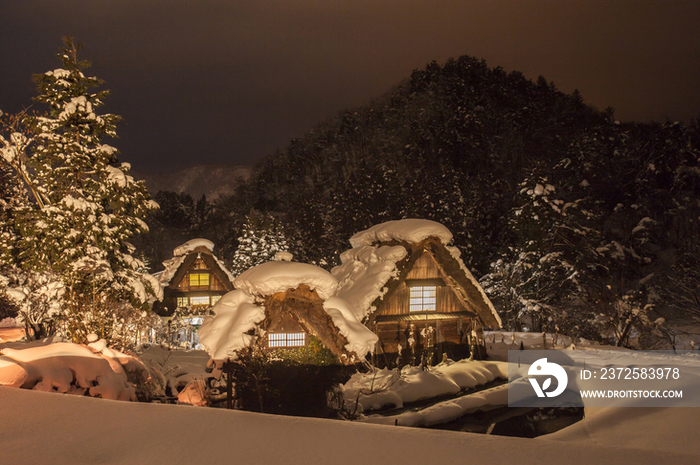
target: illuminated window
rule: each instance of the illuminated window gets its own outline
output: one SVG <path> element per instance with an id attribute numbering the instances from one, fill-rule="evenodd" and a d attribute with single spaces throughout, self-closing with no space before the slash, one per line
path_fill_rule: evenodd
<path id="1" fill-rule="evenodd" d="M 221 296 L 219 295 L 214 295 L 216 296 L 211 296 L 211 304 L 213 305 L 221 299 Z"/>
<path id="2" fill-rule="evenodd" d="M 209 287 L 209 273 L 191 273 L 189 276 L 189 283 L 190 287 Z"/>
<path id="3" fill-rule="evenodd" d="M 410 288 L 410 312 L 419 311 L 436 311 L 436 286 L 415 286 Z"/>
<path id="4" fill-rule="evenodd" d="M 209 296 L 200 296 L 198 297 L 190 297 L 190 301 L 191 305 L 196 306 L 200 306 L 204 305 L 206 306 L 210 305 L 210 300 Z"/>
<path id="5" fill-rule="evenodd" d="M 300 332 L 298 333 L 272 333 L 268 335 L 268 347 L 273 348 L 296 347 L 301 347 L 305 345 L 305 332 Z"/>
<path id="6" fill-rule="evenodd" d="M 188 306 L 189 305 L 188 298 L 186 297 L 177 297 L 177 306 L 180 308 L 184 308 Z"/>

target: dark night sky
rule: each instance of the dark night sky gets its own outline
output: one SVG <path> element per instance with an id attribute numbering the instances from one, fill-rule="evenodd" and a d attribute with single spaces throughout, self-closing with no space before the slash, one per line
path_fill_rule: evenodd
<path id="1" fill-rule="evenodd" d="M 567 93 L 579 88 L 586 102 L 599 108 L 615 107 L 617 119 L 641 121 L 689 120 L 700 116 L 700 2 L 655 0 L 509 0 L 276 0 L 1 0 L 0 5 L 0 109 L 9 114 L 30 105 L 35 92 L 30 76 L 61 66 L 56 55 L 66 34 L 85 44 L 82 58 L 92 60 L 91 74 L 104 79 L 112 93 L 104 110 L 123 116 L 118 140 L 111 142 L 136 169 L 154 172 L 169 171 L 200 163 L 252 164 L 339 111 L 366 103 L 433 59 L 443 64 L 446 59 L 466 54 L 486 59 L 489 65 L 520 71 L 533 80 L 542 75 Z"/>

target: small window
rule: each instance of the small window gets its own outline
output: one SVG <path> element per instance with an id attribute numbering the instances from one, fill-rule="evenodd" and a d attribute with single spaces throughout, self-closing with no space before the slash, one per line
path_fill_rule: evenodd
<path id="1" fill-rule="evenodd" d="M 188 301 L 188 297 L 177 297 L 177 304 L 178 308 L 183 308 L 188 307 L 189 303 Z"/>
<path id="2" fill-rule="evenodd" d="M 436 286 L 415 286 L 410 288 L 410 312 L 425 311 L 436 311 Z"/>
<path id="3" fill-rule="evenodd" d="M 298 333 L 272 333 L 268 335 L 268 347 L 274 348 L 301 347 L 305 345 L 305 332 L 300 332 Z"/>
<path id="4" fill-rule="evenodd" d="M 190 297 L 190 301 L 191 305 L 196 306 L 206 306 L 210 305 L 210 300 L 209 296 L 200 296 L 198 297 Z"/>
<path id="5" fill-rule="evenodd" d="M 191 273 L 189 276 L 189 283 L 190 287 L 209 287 L 209 273 Z"/>
<path id="6" fill-rule="evenodd" d="M 213 305 L 217 303 L 221 298 L 221 296 L 219 295 L 214 295 L 216 296 L 211 296 L 211 304 Z"/>

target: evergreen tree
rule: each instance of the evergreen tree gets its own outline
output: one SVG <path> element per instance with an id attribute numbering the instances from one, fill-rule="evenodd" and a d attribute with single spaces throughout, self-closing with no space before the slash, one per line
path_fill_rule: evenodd
<path id="1" fill-rule="evenodd" d="M 0 268 L 17 266 L 17 248 L 18 235 L 15 226 L 15 217 L 20 209 L 27 206 L 30 200 L 27 190 L 33 187 L 29 182 L 29 176 L 26 165 L 26 148 L 31 139 L 25 134 L 26 129 L 22 124 L 23 114 L 4 116 L 0 121 L 3 131 L 7 136 L 0 134 Z"/>
<path id="2" fill-rule="evenodd" d="M 145 233 L 148 229 L 142 218 L 158 206 L 150 200 L 144 184 L 129 176 L 129 164 L 117 162 L 117 149 L 102 143 L 102 137 L 116 137 L 115 125 L 119 118 L 112 114 L 96 114 L 108 92 L 91 93 L 90 89 L 103 83 L 97 78 L 85 76 L 82 71 L 89 66 L 89 62 L 78 61 L 77 53 L 80 48 L 67 38 L 60 58 L 64 67 L 35 77 L 38 89 L 37 101 L 49 105 L 47 116 L 35 116 L 25 119 L 35 132 L 32 143 L 27 145 L 29 172 L 33 174 L 29 185 L 34 194 L 33 203 L 17 209 L 15 217 L 17 262 L 22 268 L 60 276 L 66 288 L 62 310 L 63 328 L 72 339 L 82 342 L 91 331 L 108 340 L 121 319 L 113 317 L 119 302 L 126 302 L 138 306 L 144 305 L 156 290 L 156 281 L 143 273 L 143 263 L 133 257 L 134 248 L 129 241 L 135 234 Z"/>
<path id="3" fill-rule="evenodd" d="M 253 212 L 246 217 L 246 222 L 243 228 L 243 235 L 238 238 L 239 244 L 229 268 L 234 276 L 238 275 L 252 267 L 275 259 L 275 255 L 279 252 L 287 252 L 288 244 L 281 227 L 271 215 L 261 215 L 257 212 Z"/>

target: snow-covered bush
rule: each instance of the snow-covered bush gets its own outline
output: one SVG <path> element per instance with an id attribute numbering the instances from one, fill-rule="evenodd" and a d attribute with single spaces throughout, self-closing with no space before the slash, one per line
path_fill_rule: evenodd
<path id="1" fill-rule="evenodd" d="M 52 392 L 99 397 L 106 399 L 136 401 L 138 391 L 143 393 L 149 391 L 152 378 L 148 368 L 137 358 L 109 348 L 105 341 L 93 334 L 89 336 L 93 342 L 87 345 L 81 345 L 68 342 L 60 342 L 38 345 L 18 345 L 0 350 L 0 385 Z"/>
<path id="2" fill-rule="evenodd" d="M 18 267 L 5 266 L 0 271 L 0 289 L 9 299 L 17 312 L 16 319 L 26 328 L 28 336 L 34 339 L 42 339 L 56 332 L 58 319 L 60 315 L 65 289 L 63 282 L 59 276 L 49 272 L 37 272 L 30 270 L 23 270 Z"/>

